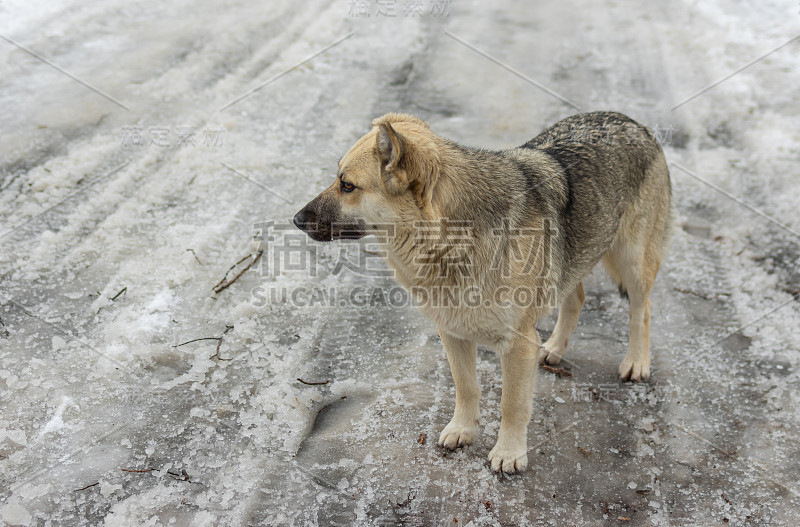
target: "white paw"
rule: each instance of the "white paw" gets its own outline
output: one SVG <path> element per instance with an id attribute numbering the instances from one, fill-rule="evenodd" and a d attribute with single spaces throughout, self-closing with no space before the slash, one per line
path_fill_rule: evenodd
<path id="1" fill-rule="evenodd" d="M 496 472 L 503 472 L 512 474 L 524 471 L 527 467 L 527 446 L 512 448 L 501 447 L 498 443 L 490 452 L 488 458 L 491 464 L 492 470 Z"/>
<path id="2" fill-rule="evenodd" d="M 461 447 L 473 444 L 476 437 L 478 428 L 476 424 L 468 425 L 451 421 L 440 433 L 438 444 L 439 445 L 452 450 Z"/>
<path id="3" fill-rule="evenodd" d="M 636 361 L 626 356 L 619 367 L 619 377 L 623 380 L 627 380 L 639 382 L 647 380 L 650 375 L 650 363 L 649 359 Z"/>
<path id="4" fill-rule="evenodd" d="M 540 364 L 546 364 L 555 365 L 560 362 L 566 350 L 566 346 L 556 347 L 548 342 L 540 346 L 538 358 Z"/>

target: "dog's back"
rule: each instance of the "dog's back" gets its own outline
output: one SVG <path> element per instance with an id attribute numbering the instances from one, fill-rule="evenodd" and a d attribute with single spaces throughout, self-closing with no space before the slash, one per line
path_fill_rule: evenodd
<path id="1" fill-rule="evenodd" d="M 561 271 L 558 290 L 569 293 L 610 248 L 622 226 L 623 237 L 627 236 L 636 217 L 647 216 L 661 234 L 659 248 L 666 242 L 672 212 L 670 181 L 662 149 L 650 131 L 625 115 L 613 112 L 593 112 L 574 115 L 555 124 L 521 147 L 509 152 L 526 167 L 525 176 L 536 186 L 559 190 L 546 193 L 558 219 L 553 243 L 560 255 L 558 266 Z M 555 161 L 557 169 L 542 171 L 541 153 Z M 612 271 L 612 277 L 625 289 Z"/>

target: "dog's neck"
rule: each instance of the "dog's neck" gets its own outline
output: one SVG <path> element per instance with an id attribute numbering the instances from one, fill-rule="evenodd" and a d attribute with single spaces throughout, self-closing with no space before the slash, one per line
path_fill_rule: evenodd
<path id="1" fill-rule="evenodd" d="M 428 283 L 440 283 L 444 279 L 455 285 L 479 279 L 487 270 L 471 268 L 470 262 L 480 260 L 474 255 L 493 250 L 496 239 L 492 231 L 500 226 L 487 222 L 496 216 L 497 208 L 512 208 L 514 199 L 509 189 L 501 188 L 493 175 L 507 169 L 498 158 L 498 153 L 464 147 L 440 137 L 424 145 L 429 155 L 439 160 L 438 169 L 426 200 L 415 200 L 415 206 L 409 203 L 407 209 L 415 212 L 395 221 L 392 235 L 379 239 L 386 247 L 387 261 L 398 273 L 399 280 L 406 285 L 424 285 Z M 493 190 L 491 200 L 480 199 L 487 186 Z"/>

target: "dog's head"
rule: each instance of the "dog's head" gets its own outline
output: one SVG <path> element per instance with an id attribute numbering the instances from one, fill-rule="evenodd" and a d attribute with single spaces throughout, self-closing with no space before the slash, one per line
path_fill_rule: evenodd
<path id="1" fill-rule="evenodd" d="M 426 207 L 430 207 L 430 197 L 438 175 L 439 159 L 438 138 L 424 121 L 410 115 L 393 113 L 374 120 L 370 131 L 358 140 L 339 162 L 337 178 L 331 186 L 310 202 L 294 216 L 294 224 L 316 241 L 329 241 L 335 239 L 357 239 L 401 222 L 409 222 L 423 218 Z"/>

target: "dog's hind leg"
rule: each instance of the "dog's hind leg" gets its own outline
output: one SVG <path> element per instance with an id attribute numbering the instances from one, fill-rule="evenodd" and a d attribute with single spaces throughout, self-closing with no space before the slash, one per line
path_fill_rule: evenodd
<path id="1" fill-rule="evenodd" d="M 617 283 L 623 295 L 627 294 L 630 301 L 630 328 L 628 350 L 618 370 L 621 379 L 636 381 L 647 380 L 650 375 L 649 334 L 650 326 L 650 303 L 649 296 L 661 263 L 661 242 L 663 231 L 656 229 L 639 228 L 634 224 L 627 226 L 603 258 L 603 262 L 608 272 Z"/>
<path id="2" fill-rule="evenodd" d="M 650 374 L 649 334 L 650 330 L 650 293 L 665 253 L 674 213 L 671 202 L 670 185 L 667 165 L 662 155 L 648 168 L 638 191 L 640 197 L 628 206 L 620 221 L 616 237 L 602 260 L 606 268 L 619 287 L 620 293 L 630 298 L 630 329 L 628 350 L 618 370 L 622 379 L 635 381 L 646 380 Z"/>
<path id="3" fill-rule="evenodd" d="M 579 283 L 577 287 L 566 297 L 560 306 L 556 326 L 550 338 L 544 343 L 539 352 L 539 363 L 558 364 L 566 351 L 568 340 L 577 325 L 580 313 L 585 300 L 585 293 L 582 283 Z"/>
<path id="4" fill-rule="evenodd" d="M 476 364 L 476 358 L 477 350 L 475 342 L 458 338 L 440 330 L 439 334 L 445 349 L 456 389 L 456 401 L 453 417 L 448 425 L 442 431 L 439 438 L 438 444 L 449 449 L 453 449 L 474 443 L 478 428 L 480 390 L 477 379 Z"/>

